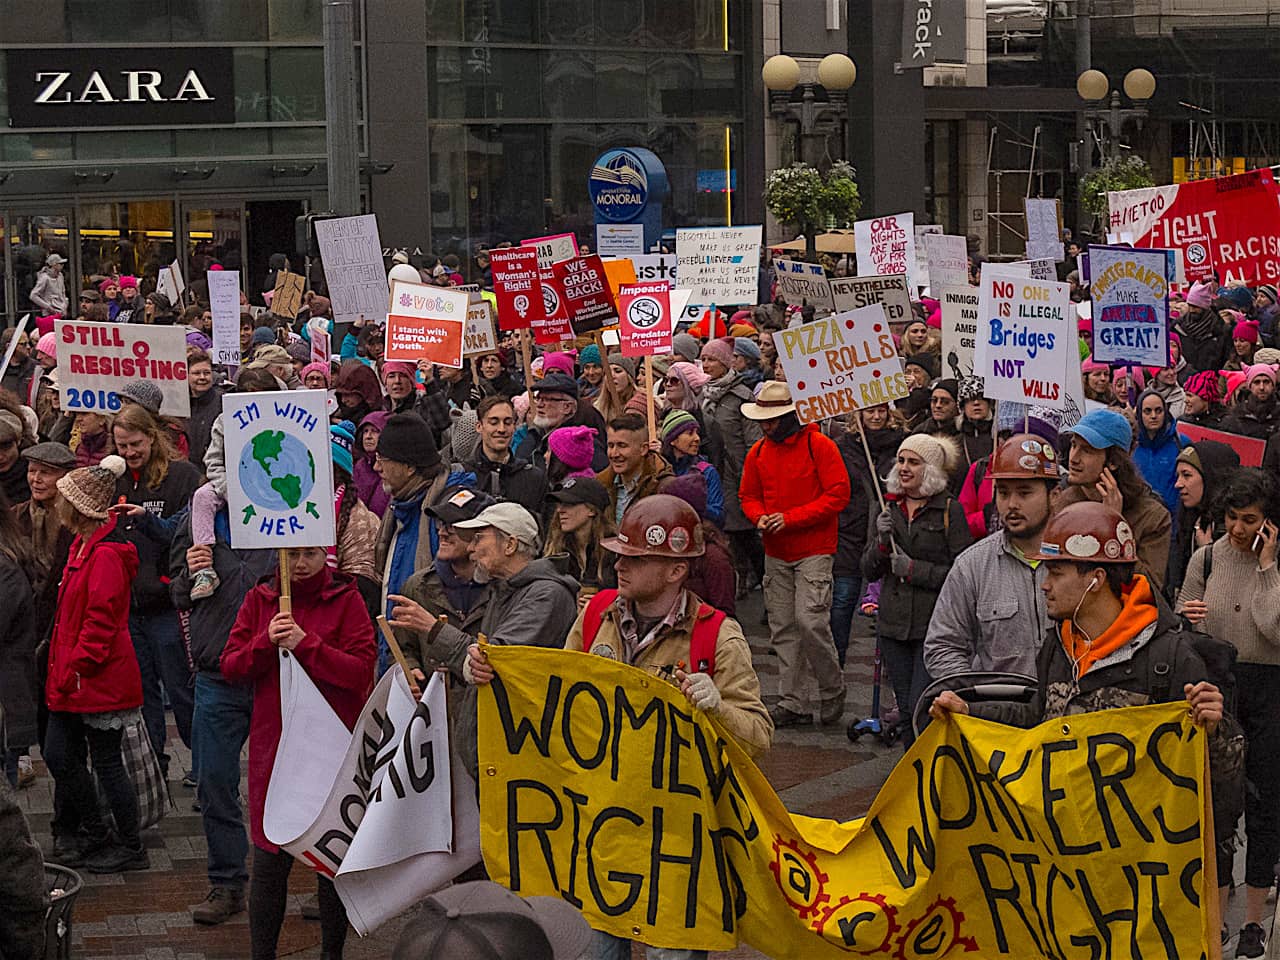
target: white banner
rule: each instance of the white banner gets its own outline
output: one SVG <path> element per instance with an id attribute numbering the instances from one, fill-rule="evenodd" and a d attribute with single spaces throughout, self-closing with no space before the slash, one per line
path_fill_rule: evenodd
<path id="1" fill-rule="evenodd" d="M 326 390 L 295 390 L 225 395 L 223 401 L 227 495 L 233 547 L 237 549 L 330 546 L 336 542 L 333 469 Z"/>
<path id="2" fill-rule="evenodd" d="M 855 222 L 855 248 L 859 276 L 907 274 L 913 297 L 920 284 L 915 246 L 914 213 L 904 213 Z"/>
<path id="3" fill-rule="evenodd" d="M 942 288 L 940 292 L 942 329 L 942 348 L 943 360 L 942 375 L 960 380 L 974 373 L 974 356 L 978 326 L 980 295 L 977 287 L 963 286 Z"/>
<path id="4" fill-rule="evenodd" d="M 774 263 L 778 284 L 778 293 L 787 303 L 803 306 L 807 304 L 828 312 L 835 311 L 835 306 L 831 290 L 824 268 L 819 264 L 781 259 L 776 259 Z"/>
<path id="5" fill-rule="evenodd" d="M 479 861 L 479 823 L 474 782 L 451 756 L 444 677 L 434 673 L 420 701 L 415 704 L 401 670 L 388 670 L 373 691 L 352 731 L 348 731 L 293 656 L 280 659 L 282 730 L 265 802 L 263 826 L 267 839 L 333 880 L 353 926 L 362 937 Z"/>
<path id="6" fill-rule="evenodd" d="M 212 325 L 213 363 L 223 365 L 237 365 L 241 363 L 240 352 L 240 271 L 209 271 L 207 276 Z"/>
<path id="7" fill-rule="evenodd" d="M 928 237 L 943 235 L 944 229 L 941 225 L 933 224 L 914 224 L 914 241 L 916 261 L 916 281 L 921 288 L 926 288 L 931 290 L 936 282 L 930 273 L 926 246 Z"/>
<path id="8" fill-rule="evenodd" d="M 757 302 L 760 248 L 762 239 L 762 226 L 683 228 L 677 230 L 677 258 L 680 286 L 691 291 L 689 303 L 695 306 L 754 306 Z"/>
<path id="9" fill-rule="evenodd" d="M 375 214 L 320 220 L 314 223 L 334 318 L 337 323 L 353 322 L 362 317 L 381 323 L 388 313 L 388 286 Z"/>
<path id="10" fill-rule="evenodd" d="M 926 259 L 929 265 L 930 288 L 935 297 L 939 296 L 944 288 L 965 286 L 968 282 L 968 256 L 966 239 L 961 236 L 937 234 L 927 234 L 925 238 Z"/>
<path id="11" fill-rule="evenodd" d="M 1028 197 L 1023 199 L 1027 226 L 1026 255 L 1027 260 L 1047 259 L 1056 263 L 1065 260 L 1065 252 L 1062 240 L 1062 226 L 1060 200 L 1053 198 L 1034 198 Z"/>
<path id="12" fill-rule="evenodd" d="M 157 279 L 157 291 L 168 298 L 171 305 L 180 310 L 182 295 L 186 287 L 179 262 L 176 258 L 171 264 L 160 270 Z"/>
<path id="13" fill-rule="evenodd" d="M 68 320 L 59 319 L 55 323 L 61 408 L 67 412 L 87 411 L 111 414 L 120 409 L 119 389 L 129 382 L 146 379 L 160 387 L 162 394 L 160 413 L 165 416 L 186 417 L 190 415 L 190 397 L 187 381 L 185 330 L 181 327 Z"/>

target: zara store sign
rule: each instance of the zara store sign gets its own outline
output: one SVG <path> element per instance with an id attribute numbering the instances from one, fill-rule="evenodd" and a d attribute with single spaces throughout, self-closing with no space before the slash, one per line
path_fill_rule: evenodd
<path id="1" fill-rule="evenodd" d="M 59 48 L 10 48 L 6 53 L 10 126 L 26 128 L 230 124 L 235 122 L 232 49 L 223 47 L 149 48 Z"/>

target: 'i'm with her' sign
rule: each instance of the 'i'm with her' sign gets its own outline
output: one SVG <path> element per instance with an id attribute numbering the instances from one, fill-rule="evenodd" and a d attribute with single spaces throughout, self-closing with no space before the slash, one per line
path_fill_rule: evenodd
<path id="1" fill-rule="evenodd" d="M 334 485 L 326 391 L 320 389 L 225 395 L 223 401 L 227 490 L 232 546 L 236 549 L 330 546 L 335 543 Z"/>

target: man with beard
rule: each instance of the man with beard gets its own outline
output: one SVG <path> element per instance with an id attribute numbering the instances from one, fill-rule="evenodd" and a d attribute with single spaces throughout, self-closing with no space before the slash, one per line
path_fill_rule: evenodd
<path id="1" fill-rule="evenodd" d="M 1045 568 L 1029 558 L 1038 551 L 1041 535 L 1051 512 L 1051 494 L 1059 479 L 1058 459 L 1051 444 L 1032 433 L 1012 435 L 999 449 L 991 460 L 990 475 L 995 484 L 995 504 L 1003 527 L 958 555 L 935 605 L 924 644 L 924 657 L 929 676 L 938 680 L 958 673 L 983 672 L 1035 674 L 1035 662 L 1042 637 L 1050 626 L 1041 594 Z"/>
<path id="2" fill-rule="evenodd" d="M 1275 396 L 1276 382 L 1276 368 L 1266 364 L 1255 364 L 1244 369 L 1249 393 L 1222 421 L 1221 429 L 1227 432 L 1264 440 L 1268 439 L 1280 425 L 1280 407 Z"/>
<path id="3" fill-rule="evenodd" d="M 563 426 L 588 426 L 595 430 L 592 470 L 603 471 L 609 464 L 606 447 L 606 434 L 603 418 L 590 402 L 579 402 L 577 381 L 558 370 L 553 370 L 530 386 L 533 402 L 529 414 L 529 427 L 521 434 L 518 430 L 514 440 L 515 457 L 535 463 L 543 462 L 547 451 L 547 439 L 553 430 Z"/>
<path id="4" fill-rule="evenodd" d="M 36 370 L 36 363 L 31 354 L 31 339 L 25 330 L 19 331 L 15 326 L 6 329 L 0 337 L 0 351 L 7 350 L 13 337 L 17 336 L 17 343 L 14 347 L 10 362 L 0 383 L 0 387 L 10 390 L 20 398 L 27 398 L 30 394 L 31 379 Z"/>

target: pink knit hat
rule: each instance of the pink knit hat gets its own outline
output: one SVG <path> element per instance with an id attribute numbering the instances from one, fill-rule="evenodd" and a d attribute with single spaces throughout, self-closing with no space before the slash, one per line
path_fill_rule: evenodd
<path id="1" fill-rule="evenodd" d="M 723 338 L 709 340 L 703 347 L 700 355 L 703 360 L 709 358 L 718 360 L 727 367 L 731 365 L 733 357 L 733 341 Z"/>
<path id="2" fill-rule="evenodd" d="M 1081 372 L 1086 375 L 1092 372 L 1097 372 L 1111 369 L 1108 364 L 1096 361 L 1090 356 L 1081 363 Z"/>
<path id="3" fill-rule="evenodd" d="M 701 390 L 711 377 L 694 364 L 683 361 L 678 361 L 670 365 L 667 376 L 674 376 L 680 379 L 686 387 L 696 392 Z"/>
<path id="4" fill-rule="evenodd" d="M 1251 383 L 1260 376 L 1265 377 L 1275 383 L 1277 379 L 1277 367 L 1266 364 L 1256 364 L 1245 367 L 1244 371 L 1246 382 Z"/>
<path id="5" fill-rule="evenodd" d="M 550 452 L 570 469 L 568 476 L 596 476 L 591 469 L 595 448 L 595 429 L 589 426 L 568 426 L 554 429 L 548 437 L 548 445 Z"/>
<path id="6" fill-rule="evenodd" d="M 1233 340 L 1244 340 L 1252 344 L 1257 345 L 1259 338 L 1259 324 L 1255 321 L 1242 319 L 1235 324 L 1233 331 Z"/>
<path id="7" fill-rule="evenodd" d="M 384 363 L 382 371 L 382 379 L 384 383 L 387 377 L 390 373 L 397 372 L 407 375 L 411 380 L 415 379 L 416 373 L 416 368 L 414 364 L 404 361 L 388 361 Z"/>
<path id="8" fill-rule="evenodd" d="M 51 357 L 56 357 L 56 335 L 52 331 L 41 336 L 37 343 L 37 351 Z"/>
<path id="9" fill-rule="evenodd" d="M 331 364 L 323 362 L 313 362 L 304 366 L 301 371 L 300 378 L 304 383 L 309 373 L 314 372 L 319 372 L 324 376 L 326 384 L 332 384 Z"/>
<path id="10" fill-rule="evenodd" d="M 558 369 L 572 379 L 574 375 L 574 361 L 569 354 L 561 352 L 551 352 L 543 355 L 543 375 L 554 369 Z"/>
<path id="11" fill-rule="evenodd" d="M 1204 283 L 1194 283 L 1187 295 L 1186 301 L 1189 305 L 1204 308 L 1208 308 L 1212 302 L 1214 291 L 1212 285 Z"/>

